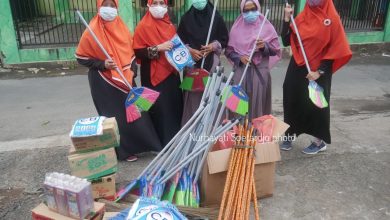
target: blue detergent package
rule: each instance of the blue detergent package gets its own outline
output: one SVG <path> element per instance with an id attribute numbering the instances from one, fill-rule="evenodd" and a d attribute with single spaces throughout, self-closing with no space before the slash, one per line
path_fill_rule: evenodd
<path id="1" fill-rule="evenodd" d="M 179 212 L 175 206 L 168 202 L 162 202 L 156 199 L 141 197 L 134 204 L 128 214 L 126 220 L 152 220 L 156 219 L 177 220 L 186 220 L 187 218 Z"/>
<path id="2" fill-rule="evenodd" d="M 70 134 L 70 137 L 75 138 L 81 137 L 98 136 L 103 134 L 103 123 L 106 118 L 107 117 L 101 116 L 97 117 L 95 117 L 80 119 L 75 122 L 72 128 L 72 130 Z"/>
<path id="3" fill-rule="evenodd" d="M 181 40 L 177 34 L 170 40 L 173 44 L 173 46 L 172 50 L 168 51 L 165 52 L 165 55 L 168 61 L 176 70 L 180 72 L 186 67 L 192 67 L 195 63 L 188 49 Z"/>

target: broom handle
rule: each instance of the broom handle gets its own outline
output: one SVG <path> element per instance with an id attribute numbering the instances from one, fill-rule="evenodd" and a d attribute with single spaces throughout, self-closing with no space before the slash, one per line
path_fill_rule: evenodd
<path id="1" fill-rule="evenodd" d="M 82 15 L 79 10 L 76 10 L 76 12 L 82 22 L 86 27 L 95 41 L 98 45 L 103 53 L 105 54 L 106 58 L 112 60 L 112 59 L 105 49 L 104 47 L 99 40 Z M 126 79 L 124 75 L 121 70 L 117 67 L 114 69 L 118 72 L 125 83 L 129 88 L 130 90 L 134 88 L 130 85 L 130 84 Z"/>
<path id="2" fill-rule="evenodd" d="M 155 169 L 153 169 L 151 173 L 158 173 L 155 175 L 150 179 L 152 184 L 156 181 L 156 178 L 158 178 L 160 173 L 172 162 L 176 162 L 178 158 L 177 158 L 179 153 L 183 150 L 183 148 L 179 147 L 175 147 L 171 154 L 166 156 L 169 156 L 165 160 L 159 167 L 155 167 Z M 202 112 L 197 118 L 191 125 L 188 129 L 183 136 L 185 137 L 189 135 L 191 135 L 190 134 L 201 119 L 202 119 L 203 115 L 206 111 L 202 111 Z M 186 144 L 186 140 L 184 137 L 179 143 L 179 145 L 177 146 L 183 146 L 181 145 Z"/>
<path id="3" fill-rule="evenodd" d="M 216 0 L 214 4 L 214 7 L 211 20 L 209 29 L 207 37 L 206 44 L 205 46 L 207 46 L 209 43 L 211 35 L 212 28 L 214 23 L 216 11 L 217 9 L 217 7 L 219 0 Z M 206 59 L 205 55 L 202 60 L 201 67 L 201 69 L 203 69 L 205 62 L 205 57 Z"/>
<path id="4" fill-rule="evenodd" d="M 246 64 L 243 74 L 239 83 L 239 85 L 241 85 L 244 79 L 247 72 L 252 59 L 256 49 L 256 42 L 260 37 L 261 34 L 266 21 L 269 13 L 269 9 L 267 9 L 265 14 L 264 19 L 262 23 L 259 31 L 254 45 L 249 58 L 249 62 Z"/>
<path id="5" fill-rule="evenodd" d="M 191 162 L 202 153 L 203 153 L 203 151 L 207 150 L 209 146 L 209 144 L 213 142 L 208 140 L 200 145 L 196 150 L 197 151 L 193 151 L 189 154 L 181 161 L 177 164 L 171 170 L 167 171 L 166 172 L 162 178 L 157 182 L 159 183 L 164 183 L 168 180 L 176 173 L 185 166 Z M 216 138 L 222 135 L 232 128 L 235 125 L 240 121 L 237 118 L 234 122 L 231 121 L 225 125 L 218 128 L 215 134 Z"/>
<path id="6" fill-rule="evenodd" d="M 214 126 L 211 131 L 210 134 L 214 134 L 217 128 L 220 123 L 218 122 L 221 120 L 223 113 L 223 112 L 226 107 L 226 105 L 227 99 L 224 99 L 222 104 L 216 120 Z M 205 151 L 201 156 L 201 160 L 199 164 L 198 163 L 198 168 L 196 172 L 195 181 L 198 181 L 198 179 L 202 170 L 204 162 L 207 156 L 208 152 L 209 151 Z M 221 91 L 222 92 L 227 88 L 228 88 L 233 77 L 234 73 L 235 72 L 231 72 L 227 80 L 225 85 Z M 212 121 L 211 124 L 213 124 Z"/>
<path id="7" fill-rule="evenodd" d="M 196 158 L 204 151 L 208 149 L 209 144 L 213 142 L 208 140 L 209 141 L 204 142 L 198 147 L 197 151 L 193 151 L 171 169 L 169 171 L 167 170 L 157 183 L 158 184 L 164 183 L 183 168 L 186 166 Z M 236 124 L 240 121 L 237 120 L 236 121 L 232 123 L 232 122 L 226 124 L 226 125 L 219 128 L 215 136 L 219 136 L 223 134 L 229 130 Z"/>
<path id="8" fill-rule="evenodd" d="M 143 175 L 147 174 L 147 173 L 150 169 L 154 168 L 154 164 L 158 163 L 158 160 L 161 158 L 165 158 L 166 154 L 167 154 L 176 146 L 170 146 L 179 138 L 183 135 L 183 134 L 203 110 L 204 110 L 205 106 L 203 105 L 201 105 L 198 109 L 193 115 L 190 119 L 188 123 L 185 124 L 182 128 L 170 141 L 163 149 L 149 164 L 142 172 L 138 177 L 139 180 Z"/>
<path id="9" fill-rule="evenodd" d="M 295 30 L 297 37 L 301 50 L 306 66 L 307 69 L 310 74 L 311 70 L 306 54 L 305 49 L 304 49 L 302 41 L 300 36 L 299 31 L 295 22 L 295 20 L 292 14 L 291 17 L 291 21 Z M 288 1 L 286 1 L 286 6 L 288 6 Z"/>

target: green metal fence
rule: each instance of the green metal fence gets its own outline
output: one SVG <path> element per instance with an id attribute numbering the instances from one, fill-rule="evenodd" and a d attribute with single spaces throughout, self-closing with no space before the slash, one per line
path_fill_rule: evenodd
<path id="1" fill-rule="evenodd" d="M 88 20 L 92 18 L 96 13 L 96 0 L 5 0 L 10 2 L 14 25 L 19 49 L 45 47 L 49 48 L 75 46 L 78 42 L 84 28 L 79 22 L 74 12 L 75 8 L 79 9 Z M 339 13 L 347 32 L 378 31 L 384 30 L 386 17 L 390 0 L 334 0 L 335 5 Z M 263 14 L 267 8 L 271 9 L 269 19 L 279 33 L 282 29 L 285 0 L 260 0 Z M 222 14 L 229 30 L 240 13 L 240 0 L 219 0 L 218 10 Z M 191 7 L 191 0 L 169 0 L 169 13 L 174 24 L 178 24 L 182 15 Z M 134 9 L 132 14 L 128 13 L 132 18 L 133 24 L 135 27 L 147 10 L 147 0 L 122 0 L 122 6 L 127 4 Z M 299 3 L 298 0 L 289 0 L 290 4 Z M 213 4 L 216 0 L 210 0 Z"/>

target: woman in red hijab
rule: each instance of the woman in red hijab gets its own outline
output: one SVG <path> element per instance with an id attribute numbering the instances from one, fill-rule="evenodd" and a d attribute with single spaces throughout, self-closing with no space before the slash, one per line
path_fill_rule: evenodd
<path id="1" fill-rule="evenodd" d="M 180 88 L 180 78 L 177 72 L 170 64 L 165 57 L 164 52 L 171 50 L 173 45 L 170 41 L 176 33 L 176 29 L 171 22 L 167 12 L 167 0 L 148 0 L 148 10 L 136 28 L 134 35 L 134 48 L 136 57 L 141 65 L 141 82 L 143 86 L 147 87 L 160 92 L 160 95 L 157 101 L 149 111 L 153 121 L 156 130 L 163 145 L 167 144 L 175 134 L 179 131 L 182 114 L 183 104 L 182 92 Z"/>
<path id="2" fill-rule="evenodd" d="M 129 124 L 126 120 L 125 103 L 129 89 L 123 81 L 119 74 L 114 70 L 117 65 L 120 68 L 129 82 L 134 84 L 133 79 L 136 69 L 134 53 L 132 46 L 133 37 L 125 24 L 119 16 L 117 16 L 118 0 L 97 0 L 98 14 L 90 21 L 90 26 L 113 60 L 107 59 L 88 31 L 85 31 L 82 36 L 76 52 L 76 57 L 79 63 L 89 68 L 88 78 L 94 104 L 100 116 L 115 117 L 118 124 L 120 135 L 120 147 L 116 148 L 118 159 L 132 161 L 137 160 L 135 154 L 147 151 L 160 151 L 162 147 L 149 115 L 144 112 L 141 118 Z"/>
<path id="3" fill-rule="evenodd" d="M 282 32 L 282 41 L 285 46 L 291 45 L 293 56 L 288 67 L 283 87 L 283 96 L 284 118 L 285 122 L 291 126 L 286 133 L 287 139 L 281 145 L 281 150 L 291 150 L 292 146 L 290 137 L 304 133 L 311 135 L 315 138 L 313 142 L 302 151 L 306 154 L 315 154 L 322 151 L 325 151 L 327 147 L 325 143 L 331 144 L 330 125 L 330 107 L 321 109 L 317 107 L 309 100 L 308 87 L 309 80 L 315 80 L 324 90 L 324 95 L 329 104 L 331 88 L 332 75 L 350 60 L 352 55 L 341 20 L 331 0 L 308 0 L 304 9 L 295 19 L 309 63 L 312 69 L 308 74 L 295 31 L 290 24 L 290 17 L 292 13 L 291 6 L 287 5 L 285 9 L 285 20 Z"/>

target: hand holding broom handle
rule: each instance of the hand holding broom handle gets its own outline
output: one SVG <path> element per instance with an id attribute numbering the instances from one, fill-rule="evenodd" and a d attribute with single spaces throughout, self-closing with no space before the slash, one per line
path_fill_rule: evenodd
<path id="1" fill-rule="evenodd" d="M 294 17 L 295 16 L 291 15 L 291 21 L 296 32 L 296 33 L 301 50 L 308 72 L 309 74 L 311 71 L 311 70 L 306 54 L 305 49 L 304 49 L 302 41 L 300 36 L 299 31 L 295 22 Z M 284 1 L 286 2 L 286 6 L 290 5 L 288 4 L 288 0 Z"/>
<path id="2" fill-rule="evenodd" d="M 212 29 L 215 18 L 216 11 L 219 0 L 216 0 L 214 4 L 214 7 L 211 20 L 209 29 L 207 37 L 206 43 L 205 47 L 206 46 L 208 45 L 210 40 L 211 34 Z M 203 69 L 205 62 L 205 57 L 206 59 L 205 55 L 202 60 L 201 67 L 199 68 Z"/>
<path id="3" fill-rule="evenodd" d="M 76 13 L 79 17 L 82 22 L 88 30 L 93 38 L 107 58 L 108 59 L 112 60 L 112 59 L 99 40 L 84 18 L 78 9 L 77 11 L 76 9 Z M 117 67 L 114 69 L 118 72 L 125 83 L 129 88 L 130 90 L 133 88 L 129 82 L 126 79 L 122 71 Z"/>
<path id="4" fill-rule="evenodd" d="M 239 85 L 241 85 L 244 79 L 248 69 L 251 61 L 255 52 L 256 48 L 256 41 L 255 44 L 252 50 L 249 58 L 249 62 L 247 63 L 245 68 L 243 74 L 239 83 Z M 265 14 L 264 19 L 262 23 L 256 39 L 256 40 L 259 39 L 261 34 L 266 21 L 269 13 L 269 9 L 267 9 Z"/>

